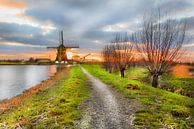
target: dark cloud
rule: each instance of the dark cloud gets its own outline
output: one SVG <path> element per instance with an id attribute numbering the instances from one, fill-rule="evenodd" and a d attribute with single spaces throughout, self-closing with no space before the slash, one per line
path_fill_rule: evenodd
<path id="1" fill-rule="evenodd" d="M 2 36 L 6 36 L 4 37 L 11 35 L 9 36 L 20 35 L 25 35 L 36 34 L 40 33 L 40 29 L 38 28 L 27 25 L 22 25 L 14 23 L 2 23 L 1 21 L 0 26 L 0 35 Z"/>
<path id="2" fill-rule="evenodd" d="M 4 53 L 8 54 L 12 53 L 10 54 L 25 53 L 40 52 L 45 52 L 46 50 L 46 48 L 33 47 L 23 46 L 10 46 L 0 45 L 0 51 L 1 49 L 0 54 Z"/>
<path id="3" fill-rule="evenodd" d="M 187 27 L 190 31 L 194 31 L 194 16 L 192 16 L 190 17 L 182 18 L 182 21 L 186 21 L 187 25 Z"/>
<path id="4" fill-rule="evenodd" d="M 46 45 L 57 44 L 58 38 L 58 31 L 55 30 L 50 33 L 46 35 L 43 35 L 42 30 L 41 28 L 35 27 L 28 25 L 21 25 L 14 23 L 0 23 L 0 37 L 1 37 L 0 41 L 7 42 L 18 42 L 26 44 L 37 45 Z"/>
<path id="5" fill-rule="evenodd" d="M 157 3 L 157 6 L 162 9 L 165 10 L 171 11 L 174 12 L 180 12 L 185 10 L 189 8 L 193 8 L 193 5 L 190 0 L 168 0 L 164 1 L 161 1 Z"/>
<path id="6" fill-rule="evenodd" d="M 89 0 L 40 0 L 36 1 L 32 0 L 26 0 L 29 6 L 24 12 L 26 16 L 30 16 L 43 25 L 49 21 L 57 28 L 44 35 L 43 34 L 43 30 L 39 27 L 35 27 L 28 25 L 21 25 L 14 23 L 0 23 L 0 41 L 18 42 L 27 44 L 49 46 L 54 46 L 58 44 L 58 31 L 62 29 L 64 30 L 65 41 L 72 41 L 80 44 L 81 47 L 93 50 L 100 50 L 101 47 L 112 39 L 117 30 L 113 31 L 107 31 L 103 30 L 104 27 L 109 26 L 113 26 L 117 24 L 129 23 L 126 29 L 121 31 L 135 31 L 145 12 L 156 10 L 158 8 L 165 10 L 177 12 L 177 16 L 190 13 L 193 6 L 193 2 L 188 0 L 163 0 L 161 1 L 151 0 Z M 184 19 L 187 19 L 189 23 L 190 29 L 194 27 L 194 14 L 188 17 L 180 16 Z M 6 50 L 5 46 L 0 48 L 0 50 L 4 49 Z"/>

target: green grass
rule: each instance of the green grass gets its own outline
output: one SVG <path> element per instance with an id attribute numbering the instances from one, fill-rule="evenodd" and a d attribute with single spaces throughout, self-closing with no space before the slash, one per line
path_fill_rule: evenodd
<path id="1" fill-rule="evenodd" d="M 131 78 L 129 79 L 134 79 L 144 81 L 148 81 L 148 74 L 149 76 L 148 70 L 142 67 L 137 67 L 133 68 L 129 68 L 125 71 L 126 75 L 126 77 Z"/>
<path id="2" fill-rule="evenodd" d="M 70 128 L 74 126 L 75 122 L 81 117 L 81 111 L 78 109 L 79 105 L 83 103 L 83 101 L 89 97 L 89 85 L 91 84 L 88 84 L 86 75 L 83 73 L 79 67 L 73 67 L 67 79 L 64 78 L 59 81 L 56 85 L 51 87 L 48 89 L 25 100 L 25 101 L 22 105 L 18 107 L 8 111 L 3 114 L 0 115 L 0 128 L 14 128 L 19 125 L 22 125 L 22 127 L 31 128 L 56 128 L 58 129 L 66 127 Z"/>
<path id="3" fill-rule="evenodd" d="M 192 78 L 180 78 L 170 75 L 166 74 L 162 77 L 161 82 L 162 82 L 167 84 L 168 85 L 163 87 L 163 88 L 170 91 L 174 92 L 194 98 L 194 79 Z"/>
<path id="4" fill-rule="evenodd" d="M 148 70 L 142 67 L 136 67 L 134 68 L 128 68 L 126 71 L 126 75 L 129 77 L 142 78 L 143 78 L 147 77 L 148 71 Z"/>
<path id="5" fill-rule="evenodd" d="M 106 71 L 103 69 L 98 65 L 83 65 L 83 67 L 87 70 L 93 75 L 97 77 L 103 81 L 104 82 L 114 87 L 119 91 L 129 98 L 139 102 L 141 102 L 142 106 L 141 110 L 137 111 L 135 115 L 135 119 L 134 121 L 135 125 L 139 128 L 154 128 L 152 129 L 159 128 L 186 128 L 184 129 L 190 128 L 194 128 L 194 99 L 164 90 L 157 88 L 152 87 L 147 83 L 145 83 L 141 81 L 128 78 L 122 78 L 117 74 L 111 74 Z M 137 73 L 138 69 L 135 73 Z M 133 75 L 132 72 L 131 75 Z"/>
<path id="6" fill-rule="evenodd" d="M 4 61 L 0 61 L 0 65 L 23 65 L 32 64 L 29 62 L 18 62 Z"/>
<path id="7" fill-rule="evenodd" d="M 182 78 L 173 76 L 169 74 L 164 74 L 159 81 L 162 85 L 161 88 L 166 90 L 169 91 L 181 94 L 182 95 L 188 96 L 190 97 L 194 97 L 194 79 L 192 78 Z M 131 79 L 141 80 L 142 81 L 150 83 L 149 82 L 149 74 L 147 69 L 145 68 L 139 67 L 135 67 L 137 68 L 130 68 L 126 70 L 126 77 L 127 77 Z"/>

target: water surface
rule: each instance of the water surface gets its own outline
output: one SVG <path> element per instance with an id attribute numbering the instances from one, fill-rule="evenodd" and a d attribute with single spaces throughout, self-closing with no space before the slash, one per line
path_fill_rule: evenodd
<path id="1" fill-rule="evenodd" d="M 53 65 L 49 66 L 50 65 L 1 65 L 0 68 L 0 100 L 7 99 L 8 99 L 17 95 L 21 93 L 25 90 L 41 82 L 42 81 L 47 79 L 55 73 L 57 72 L 57 66 Z"/>

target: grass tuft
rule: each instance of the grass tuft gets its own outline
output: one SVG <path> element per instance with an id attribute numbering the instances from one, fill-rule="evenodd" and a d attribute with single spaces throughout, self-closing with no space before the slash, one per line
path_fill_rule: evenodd
<path id="1" fill-rule="evenodd" d="M 71 128 L 75 123 L 81 116 L 81 111 L 78 109 L 80 104 L 89 97 L 89 84 L 88 84 L 86 75 L 83 73 L 79 67 L 73 67 L 67 79 L 64 78 L 59 81 L 56 85 L 49 88 L 41 92 L 26 99 L 24 103 L 20 106 L 16 108 L 7 111 L 3 114 L 0 115 L 0 128 L 14 128 L 18 127 L 29 128 L 62 128 L 66 127 Z"/>

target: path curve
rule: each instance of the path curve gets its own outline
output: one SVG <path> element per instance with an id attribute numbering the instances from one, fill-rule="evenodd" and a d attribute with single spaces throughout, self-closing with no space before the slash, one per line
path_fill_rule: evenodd
<path id="1" fill-rule="evenodd" d="M 84 73 L 88 76 L 89 80 L 92 84 L 91 97 L 91 99 L 86 102 L 85 111 L 85 112 L 82 119 L 79 123 L 78 127 L 87 129 L 91 128 L 96 129 L 129 129 L 133 128 L 133 126 L 132 122 L 134 118 L 133 115 L 133 108 L 135 107 L 131 107 L 131 102 L 122 95 L 114 90 L 109 86 L 108 86 L 98 79 L 93 76 L 89 73 L 83 68 L 81 67 Z"/>

